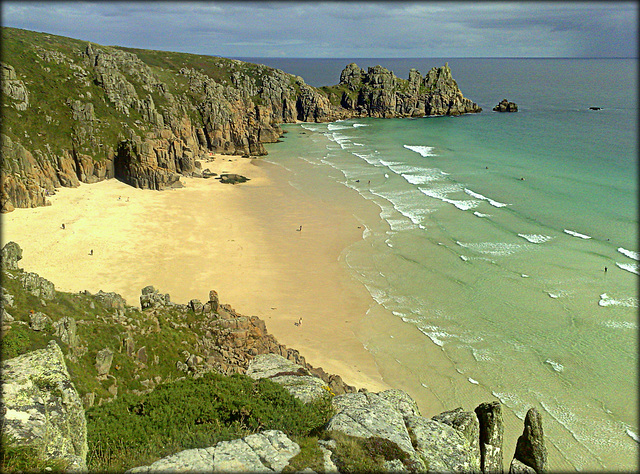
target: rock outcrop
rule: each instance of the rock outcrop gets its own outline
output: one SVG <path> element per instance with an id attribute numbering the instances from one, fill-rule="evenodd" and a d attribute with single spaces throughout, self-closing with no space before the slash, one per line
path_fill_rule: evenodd
<path id="1" fill-rule="evenodd" d="M 502 406 L 498 401 L 493 402 L 483 403 L 476 407 L 475 412 L 478 418 L 480 435 L 479 443 L 481 456 L 481 468 L 483 473 L 503 473 L 503 441 L 504 427 L 502 415 Z"/>
<path id="2" fill-rule="evenodd" d="M 447 62 L 444 67 L 433 67 L 424 78 L 415 68 L 410 71 L 408 80 L 399 79 L 392 72 L 381 66 L 369 67 L 367 73 L 354 63 L 350 63 L 341 73 L 340 83 L 332 92 L 330 88 L 324 88 L 336 96 L 341 89 L 340 105 L 357 116 L 380 117 L 415 117 L 429 115 L 458 115 L 466 113 L 477 113 L 483 110 L 470 100 L 463 96 L 452 74 Z"/>
<path id="3" fill-rule="evenodd" d="M 508 101 L 507 99 L 504 99 L 499 103 L 492 109 L 493 111 L 502 112 L 517 112 L 518 110 L 518 105 L 513 102 Z"/>
<path id="4" fill-rule="evenodd" d="M 61 460 L 67 464 L 69 470 L 86 470 L 87 442 L 87 428 L 82 402 L 69 376 L 62 351 L 54 340 L 45 348 L 4 361 L 2 365 L 2 389 L 3 433 L 11 437 L 16 445 L 35 447 L 42 459 Z"/>
<path id="5" fill-rule="evenodd" d="M 159 460 L 148 466 L 141 466 L 125 471 L 129 473 L 165 472 L 222 472 L 226 473 L 237 472 L 241 473 L 254 472 L 281 472 L 291 459 L 301 451 L 299 445 L 289 439 L 283 432 L 275 430 L 269 430 L 232 441 L 222 441 L 209 448 L 193 449 L 186 450 Z"/>
<path id="6" fill-rule="evenodd" d="M 480 472 L 480 459 L 472 445 L 462 432 L 448 425 L 435 420 L 422 417 L 415 402 L 404 392 L 397 390 L 389 390 L 378 393 L 357 393 L 341 395 L 334 398 L 333 405 L 337 413 L 331 419 L 327 427 L 328 431 L 339 431 L 351 436 L 368 438 L 373 437 L 383 438 L 394 443 L 410 457 L 412 468 L 420 471 L 431 470 L 438 472 L 450 471 L 459 472 Z"/>
<path id="7" fill-rule="evenodd" d="M 545 472 L 545 468 L 547 457 L 547 451 L 544 442 L 544 435 L 542 425 L 542 417 L 535 408 L 530 408 L 525 417 L 523 434 L 518 438 L 514 457 L 510 466 L 510 473 L 529 472 L 534 472 L 538 474 Z"/>

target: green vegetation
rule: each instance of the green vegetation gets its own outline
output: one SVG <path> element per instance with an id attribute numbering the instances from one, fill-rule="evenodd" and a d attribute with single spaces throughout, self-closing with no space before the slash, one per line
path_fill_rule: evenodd
<path id="1" fill-rule="evenodd" d="M 336 443 L 336 448 L 335 453 L 338 460 L 337 466 L 340 472 L 345 473 L 364 473 L 379 472 L 383 470 L 384 462 L 396 459 L 403 463 L 404 468 L 410 471 L 416 471 L 413 465 L 409 455 L 401 449 L 393 442 L 379 437 L 363 438 L 349 436 L 341 432 L 331 431 L 326 434 L 327 439 L 333 439 Z"/>
<path id="2" fill-rule="evenodd" d="M 326 424 L 331 413 L 329 397 L 312 404 L 303 404 L 282 387 L 268 380 L 255 381 L 246 376 L 237 374 L 230 377 L 214 374 L 206 374 L 198 379 L 188 378 L 158 387 L 153 391 L 143 396 L 126 394 L 111 403 L 89 409 L 87 413 L 89 445 L 88 465 L 90 470 L 121 470 L 152 462 L 160 458 L 184 449 L 209 447 L 220 441 L 239 438 L 263 430 L 278 429 L 293 437 L 302 437 L 320 429 Z"/>
<path id="3" fill-rule="evenodd" d="M 40 473 L 44 472 L 59 473 L 65 472 L 69 464 L 63 460 L 43 460 L 36 448 L 32 446 L 21 446 L 16 444 L 15 440 L 3 433 L 0 449 L 0 472 L 7 473 Z"/>

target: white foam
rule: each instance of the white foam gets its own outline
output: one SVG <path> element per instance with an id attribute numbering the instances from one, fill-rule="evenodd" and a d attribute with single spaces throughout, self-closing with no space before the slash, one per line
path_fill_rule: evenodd
<path id="1" fill-rule="evenodd" d="M 480 349 L 472 348 L 472 354 L 475 360 L 479 362 L 482 361 L 492 361 L 495 359 L 489 355 L 489 350 L 487 349 Z"/>
<path id="2" fill-rule="evenodd" d="M 490 215 L 488 214 L 481 213 L 477 211 L 474 211 L 473 214 L 478 217 L 481 218 L 490 217 Z"/>
<path id="3" fill-rule="evenodd" d="M 565 229 L 564 228 L 564 232 L 570 235 L 584 239 L 591 239 L 591 237 L 587 235 L 576 232 L 571 230 Z"/>
<path id="4" fill-rule="evenodd" d="M 521 274 L 521 277 L 524 278 L 529 278 L 529 275 L 525 274 Z"/>
<path id="5" fill-rule="evenodd" d="M 357 128 L 358 127 L 366 127 L 370 125 L 367 124 L 355 123 L 354 122 L 353 127 Z"/>
<path id="6" fill-rule="evenodd" d="M 620 246 L 617 250 L 617 251 L 630 258 L 636 260 L 640 260 L 640 253 L 635 251 L 628 250 L 621 247 Z"/>
<path id="7" fill-rule="evenodd" d="M 452 336 L 443 331 L 439 328 L 431 325 L 425 326 L 419 326 L 418 329 L 430 339 L 435 344 L 441 347 L 443 347 L 445 341 L 444 340 Z"/>
<path id="8" fill-rule="evenodd" d="M 523 238 L 532 243 L 537 244 L 543 243 L 548 241 L 552 239 L 553 237 L 545 235 L 539 234 L 519 234 L 521 233 L 517 234 L 517 235 Z"/>
<path id="9" fill-rule="evenodd" d="M 419 154 L 424 157 L 431 156 L 437 156 L 437 155 L 433 153 L 433 151 L 434 147 L 426 146 L 422 146 L 404 145 L 404 148 L 406 148 Z"/>
<path id="10" fill-rule="evenodd" d="M 548 359 L 544 361 L 548 364 L 553 368 L 553 370 L 559 373 L 563 372 L 564 370 L 564 366 L 561 364 L 550 359 Z"/>
<path id="11" fill-rule="evenodd" d="M 421 382 L 421 385 L 426 388 L 428 388 L 428 386 L 424 383 Z"/>
<path id="12" fill-rule="evenodd" d="M 634 331 L 638 329 L 638 325 L 633 322 L 623 321 L 605 320 L 600 323 L 600 325 L 613 329 L 625 329 L 634 330 Z"/>
<path id="13" fill-rule="evenodd" d="M 306 130 L 309 131 L 316 132 L 320 130 L 320 127 L 315 127 L 310 125 L 304 124 L 302 124 L 301 127 Z"/>
<path id="14" fill-rule="evenodd" d="M 460 258 L 464 261 L 468 261 L 469 259 L 469 258 L 463 255 L 461 255 Z"/>
<path id="15" fill-rule="evenodd" d="M 617 266 L 622 269 L 636 274 L 640 274 L 639 264 L 635 263 L 629 263 L 631 264 L 624 263 L 620 263 L 616 262 L 616 266 Z"/>
<path id="16" fill-rule="evenodd" d="M 328 130 L 331 131 L 338 130 L 342 130 L 351 128 L 353 127 L 350 127 L 342 125 L 338 125 L 334 123 L 329 123 L 328 126 Z"/>
<path id="17" fill-rule="evenodd" d="M 498 242 L 465 243 L 458 241 L 455 242 L 460 246 L 479 253 L 495 256 L 507 256 L 515 253 L 522 249 L 524 245 Z"/>
<path id="18" fill-rule="evenodd" d="M 468 380 L 470 383 L 478 385 L 479 383 L 479 382 L 475 380 L 470 377 L 468 377 Z"/>
<path id="19" fill-rule="evenodd" d="M 554 299 L 560 298 L 558 294 L 550 293 L 549 291 L 548 296 L 550 297 Z"/>
<path id="20" fill-rule="evenodd" d="M 455 185 L 452 185 L 437 189 L 427 189 L 419 188 L 420 191 L 427 196 L 453 205 L 457 208 L 461 210 L 467 210 L 475 208 L 479 205 L 480 201 L 476 200 L 455 200 L 447 198 L 446 195 L 447 192 L 456 192 Z"/>
<path id="21" fill-rule="evenodd" d="M 634 432 L 627 428 L 626 431 L 625 429 L 627 435 L 632 438 L 632 439 L 638 443 L 640 443 L 640 438 L 637 433 Z"/>
<path id="22" fill-rule="evenodd" d="M 609 306 L 618 306 L 631 307 L 638 308 L 638 299 L 631 297 L 623 299 L 616 299 L 609 297 L 606 293 L 602 293 L 600 297 L 599 305 L 604 307 Z"/>
<path id="23" fill-rule="evenodd" d="M 487 201 L 491 205 L 498 208 L 507 206 L 508 204 L 496 201 L 483 195 L 479 193 L 477 193 L 467 188 L 464 188 L 464 191 L 471 196 L 477 199 L 483 200 Z"/>
<path id="24" fill-rule="evenodd" d="M 410 183 L 416 185 L 427 184 L 434 181 L 440 180 L 442 177 L 442 173 L 438 170 L 426 170 L 429 172 L 425 174 L 418 174 L 402 173 L 401 176 Z"/>

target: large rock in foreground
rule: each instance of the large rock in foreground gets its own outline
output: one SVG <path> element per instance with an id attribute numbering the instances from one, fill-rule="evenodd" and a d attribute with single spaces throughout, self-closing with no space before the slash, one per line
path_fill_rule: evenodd
<path id="1" fill-rule="evenodd" d="M 62 351 L 55 341 L 50 341 L 47 348 L 31 352 L 6 361 L 2 365 L 2 409 L 4 413 L 3 435 L 7 435 L 13 439 L 17 445 L 35 447 L 44 460 L 62 460 L 68 463 L 68 470 L 86 470 L 87 442 L 87 427 L 82 402 L 69 376 Z"/>
<path id="2" fill-rule="evenodd" d="M 142 466 L 131 469 L 126 473 L 172 472 L 281 472 L 291 459 L 300 452 L 300 447 L 279 430 L 269 430 L 240 439 L 219 442 L 214 447 L 186 450 L 159 460 L 148 466 Z"/>

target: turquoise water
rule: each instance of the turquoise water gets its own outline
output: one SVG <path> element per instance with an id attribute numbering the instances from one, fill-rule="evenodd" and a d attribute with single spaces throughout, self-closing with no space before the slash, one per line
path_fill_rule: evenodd
<path id="1" fill-rule="evenodd" d="M 335 203 L 356 208 L 358 200 L 373 202 L 378 210 L 373 217 L 362 213 L 363 239 L 344 251 L 344 263 L 372 295 L 371 323 L 382 309 L 400 322 L 420 330 L 421 342 L 410 347 L 371 324 L 363 334 L 365 346 L 374 354 L 385 377 L 411 379 L 415 397 L 427 396 L 432 381 L 441 376 L 437 395 L 451 408 L 475 398 L 478 390 L 497 398 L 521 420 L 531 405 L 543 412 L 547 440 L 563 454 L 550 460 L 550 467 L 583 470 L 633 470 L 637 468 L 638 426 L 637 412 L 638 244 L 636 133 L 637 129 L 636 60 L 501 60 L 458 59 L 448 61 L 463 93 L 485 109 L 480 115 L 410 119 L 357 119 L 325 124 L 289 124 L 283 143 L 268 146 L 268 160 L 294 171 L 296 187 Z M 416 60 L 356 61 L 362 67 L 383 64 L 404 78 L 415 63 L 422 72 L 445 61 Z M 428 345 L 440 348 L 456 375 L 435 374 L 423 356 Z M 319 68 L 310 59 L 281 65 L 260 61 L 302 76 L 316 86 L 308 75 Z M 495 114 L 490 108 L 503 98 L 519 103 L 518 114 Z M 335 68 L 333 83 L 348 60 L 323 60 L 320 68 L 326 76 Z M 334 192 L 336 185 L 349 190 L 348 194 Z"/>

